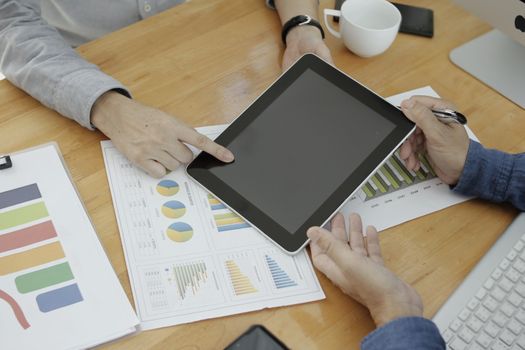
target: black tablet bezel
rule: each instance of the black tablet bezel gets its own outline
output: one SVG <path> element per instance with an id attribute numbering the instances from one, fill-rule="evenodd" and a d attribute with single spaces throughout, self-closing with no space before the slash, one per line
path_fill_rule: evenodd
<path id="1" fill-rule="evenodd" d="M 307 54 L 302 57 L 276 81 L 225 130 L 215 141 L 226 147 L 304 72 L 309 69 L 319 74 L 393 123 L 396 127 L 353 173 L 349 175 L 346 179 L 310 217 L 306 219 L 299 229 L 295 232 L 290 232 L 247 200 L 233 188 L 225 183 L 208 170 L 214 167 L 221 166 L 228 166 L 207 153 L 201 152 L 186 168 L 187 174 L 199 183 L 229 207 L 290 254 L 295 254 L 309 242 L 306 234 L 307 228 L 323 225 L 344 203 L 392 153 L 414 129 L 414 124 L 406 118 L 401 111 L 376 94 L 334 67 L 312 54 Z"/>

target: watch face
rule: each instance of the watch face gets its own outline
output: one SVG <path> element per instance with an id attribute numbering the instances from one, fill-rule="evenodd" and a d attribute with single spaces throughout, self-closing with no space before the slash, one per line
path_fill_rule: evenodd
<path id="1" fill-rule="evenodd" d="M 310 22 L 311 21 L 311 17 L 306 15 L 299 15 L 297 18 L 298 22 L 301 24 L 305 24 Z"/>

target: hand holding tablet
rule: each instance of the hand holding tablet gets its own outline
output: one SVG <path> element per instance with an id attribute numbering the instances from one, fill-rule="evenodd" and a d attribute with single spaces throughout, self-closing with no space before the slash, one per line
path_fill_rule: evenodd
<path id="1" fill-rule="evenodd" d="M 414 125 L 394 106 L 343 73 L 315 56 L 310 54 L 304 56 L 272 85 L 217 138 L 216 142 L 230 149 L 235 154 L 235 162 L 228 164 L 223 163 L 203 152 L 187 167 L 188 174 L 290 255 L 295 254 L 309 242 L 305 232 L 312 226 L 322 226 L 393 152 L 414 129 Z"/>

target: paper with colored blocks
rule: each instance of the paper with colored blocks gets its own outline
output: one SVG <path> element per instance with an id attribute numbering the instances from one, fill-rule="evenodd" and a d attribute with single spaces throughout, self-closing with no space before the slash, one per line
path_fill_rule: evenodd
<path id="1" fill-rule="evenodd" d="M 160 180 L 152 178 L 132 165 L 108 140 L 101 144 L 124 249 L 137 311 L 141 320 L 141 329 L 149 329 L 173 325 L 267 308 L 308 302 L 323 299 L 324 295 L 307 254 L 303 252 L 293 257 L 287 256 L 276 248 L 239 216 L 234 213 L 216 198 L 191 181 L 182 168 L 178 169 Z M 224 128 L 224 126 L 199 128 L 201 132 L 214 139 Z"/>
<path id="2" fill-rule="evenodd" d="M 14 167 L 0 171 L 0 312 L 2 323 L 0 329 L 1 349 L 43 348 L 64 349 L 90 347 L 134 331 L 138 322 L 112 269 L 65 169 L 55 145 L 47 145 L 38 148 L 11 155 Z M 60 331 L 68 328 L 68 332 Z"/>

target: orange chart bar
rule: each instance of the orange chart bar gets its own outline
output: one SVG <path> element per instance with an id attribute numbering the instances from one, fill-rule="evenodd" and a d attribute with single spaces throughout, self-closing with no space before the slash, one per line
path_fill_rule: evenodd
<path id="1" fill-rule="evenodd" d="M 0 258 L 0 275 L 4 275 L 34 267 L 54 261 L 66 257 L 60 243 L 61 242 L 54 242 L 49 244 L 18 253 L 6 256 Z"/>

